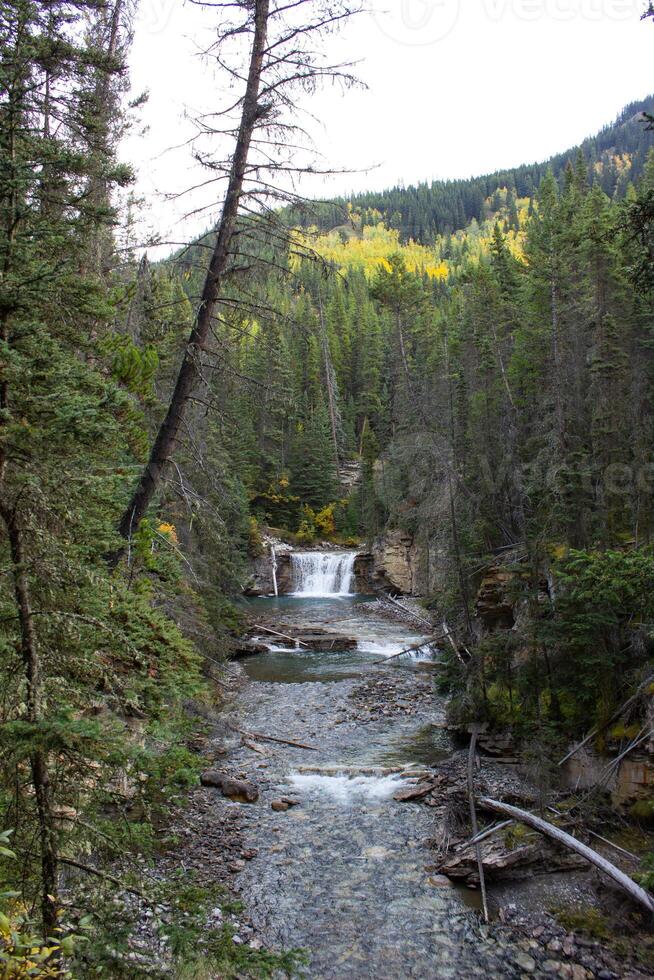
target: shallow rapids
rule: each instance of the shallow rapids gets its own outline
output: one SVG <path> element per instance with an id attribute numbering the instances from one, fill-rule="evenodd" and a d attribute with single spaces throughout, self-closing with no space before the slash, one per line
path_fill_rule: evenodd
<path id="1" fill-rule="evenodd" d="M 248 846 L 259 851 L 238 877 L 238 886 L 256 927 L 272 946 L 305 949 L 308 959 L 306 977 L 400 979 L 406 977 L 463 978 L 477 976 L 482 969 L 488 977 L 519 977 L 506 952 L 485 939 L 475 910 L 476 894 L 446 886 L 430 872 L 429 838 L 438 834 L 431 809 L 423 805 L 396 802 L 392 795 L 411 780 L 411 768 L 436 764 L 452 751 L 441 725 L 445 706 L 434 690 L 435 668 L 408 657 L 384 663 L 384 658 L 421 640 L 420 634 L 371 614 L 369 607 L 356 596 L 318 600 L 289 598 L 252 601 L 253 615 L 274 614 L 278 623 L 329 627 L 357 639 L 357 649 L 322 653 L 279 647 L 243 661 L 249 680 L 240 693 L 230 724 L 246 731 L 295 740 L 315 747 L 315 752 L 261 741 L 253 748 L 234 743 L 224 765 L 257 781 L 261 796 L 254 806 L 241 806 Z M 298 802 L 285 812 L 272 811 L 270 803 L 283 797 Z"/>

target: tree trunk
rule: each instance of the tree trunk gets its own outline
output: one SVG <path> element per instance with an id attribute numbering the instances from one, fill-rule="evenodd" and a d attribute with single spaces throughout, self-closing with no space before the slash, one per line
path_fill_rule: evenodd
<path id="1" fill-rule="evenodd" d="M 338 439 L 338 410 L 334 388 L 334 370 L 330 355 L 329 344 L 324 318 L 321 293 L 318 287 L 318 298 L 321 339 L 323 350 L 325 378 L 328 397 L 328 405 L 336 471 L 339 482 L 341 474 Z"/>
<path id="2" fill-rule="evenodd" d="M 469 746 L 467 776 L 469 807 L 473 839 L 477 837 L 479 831 L 476 812 L 474 786 L 474 769 L 477 737 L 478 733 L 476 728 L 471 735 Z M 478 870 L 482 904 L 485 922 L 489 922 L 488 906 L 483 861 L 479 842 L 475 840 L 474 846 Z"/>
<path id="3" fill-rule="evenodd" d="M 119 532 L 127 541 L 138 526 L 160 486 L 163 474 L 175 447 L 186 413 L 188 403 L 200 377 L 200 358 L 209 336 L 213 316 L 228 262 L 232 238 L 235 230 L 251 139 L 257 123 L 267 110 L 258 103 L 262 68 L 267 40 L 269 0 L 255 0 L 254 33 L 248 77 L 236 145 L 232 162 L 227 192 L 214 248 L 205 280 L 199 308 L 166 415 L 159 429 L 138 485 L 119 523 Z"/>
<path id="4" fill-rule="evenodd" d="M 627 875 L 589 847 L 559 828 L 528 812 L 514 806 L 488 798 L 481 798 L 479 802 L 481 806 L 531 827 L 581 856 L 611 878 L 633 899 L 644 907 L 650 914 L 654 913 L 654 901 L 649 893 L 639 886 Z"/>
<path id="5" fill-rule="evenodd" d="M 32 610 L 29 580 L 26 572 L 22 533 L 15 512 L 4 506 L 0 506 L 0 513 L 8 534 L 14 582 L 14 590 L 21 636 L 21 653 L 26 681 L 26 719 L 35 725 L 40 721 L 40 664 Z M 46 752 L 35 748 L 29 756 L 38 817 L 41 861 L 42 915 L 44 936 L 52 936 L 57 923 L 57 907 L 58 863 L 56 835 L 52 809 L 52 799 Z"/>

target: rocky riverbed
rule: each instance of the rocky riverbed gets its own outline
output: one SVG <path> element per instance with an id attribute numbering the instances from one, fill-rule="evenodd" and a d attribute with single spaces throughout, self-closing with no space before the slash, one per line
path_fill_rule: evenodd
<path id="1" fill-rule="evenodd" d="M 649 975 L 602 944 L 567 931 L 547 909 L 550 905 L 588 901 L 593 892 L 588 871 L 535 877 L 531 868 L 527 885 L 491 884 L 492 924 L 482 924 L 477 889 L 455 884 L 442 873 L 442 846 L 447 802 L 460 791 L 461 761 L 444 725 L 444 702 L 435 691 L 436 667 L 420 659 L 388 657 L 421 638 L 405 625 L 373 614 L 355 598 L 256 600 L 253 618 L 337 630 L 357 639 L 356 649 L 315 651 L 276 646 L 241 663 L 245 681 L 212 733 L 219 771 L 257 786 L 257 800 L 249 803 L 226 799 L 219 788 L 204 789 L 214 813 L 237 814 L 241 856 L 228 863 L 232 886 L 244 900 L 253 937 L 270 948 L 303 948 L 307 954 L 304 976 L 326 978 L 475 977 L 482 970 L 490 977 L 635 978 Z M 513 768 L 487 762 L 484 773 L 499 794 L 503 790 L 525 799 L 525 787 Z M 434 782 L 429 792 L 412 799 L 411 789 L 427 778 Z M 475 876 L 460 875 L 471 886 Z"/>
<path id="2" fill-rule="evenodd" d="M 161 884 L 169 895 L 191 883 L 211 894 L 217 884 L 243 905 L 221 899 L 201 911 L 198 934 L 257 950 L 305 951 L 299 975 L 323 980 L 429 978 L 555 978 L 566 980 L 637 980 L 652 975 L 643 965 L 650 938 L 624 917 L 629 938 L 620 944 L 604 933 L 595 876 L 533 834 L 523 835 L 517 843 L 501 833 L 483 843 L 489 890 L 490 925 L 483 924 L 475 853 L 468 847 L 467 754 L 447 730 L 444 699 L 437 693 L 439 650 L 395 656 L 423 639 L 406 615 L 370 600 L 347 597 L 256 599 L 249 604 L 250 621 L 286 633 L 286 638 L 262 632 L 261 649 L 228 666 L 220 686 L 226 698 L 222 710 L 209 718 L 202 783 L 170 817 L 165 833 L 169 843 L 152 868 L 142 867 L 146 881 Z M 143 974 L 174 975 L 169 934 L 175 915 L 175 899 L 145 910 L 133 895 L 125 895 L 125 914 L 137 915 L 138 924 L 118 962 L 138 965 Z M 517 768 L 485 755 L 474 777 L 479 792 L 533 809 L 538 807 L 537 794 Z M 590 907 L 595 935 L 575 929 Z M 292 636 L 319 636 L 313 646 L 296 646 Z M 348 637 L 348 643 L 331 644 L 320 630 Z M 495 822 L 495 816 L 481 812 L 481 826 Z M 509 759 L 505 745 L 498 754 Z"/>

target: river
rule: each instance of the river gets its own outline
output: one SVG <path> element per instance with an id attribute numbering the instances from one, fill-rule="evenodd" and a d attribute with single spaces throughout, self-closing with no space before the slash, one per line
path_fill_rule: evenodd
<path id="1" fill-rule="evenodd" d="M 519 977 L 523 971 L 511 961 L 512 953 L 489 939 L 468 893 L 443 884 L 430 867 L 429 840 L 439 833 L 432 810 L 421 804 L 396 802 L 392 795 L 407 782 L 407 774 L 387 770 L 435 765 L 452 751 L 442 727 L 445 704 L 434 688 L 435 668 L 423 658 L 385 659 L 422 638 L 405 626 L 382 618 L 368 599 L 352 594 L 352 563 L 349 554 L 329 558 L 313 552 L 314 558 L 293 556 L 297 595 L 252 600 L 248 607 L 253 616 L 284 623 L 327 627 L 357 638 L 357 649 L 318 653 L 278 645 L 243 662 L 249 681 L 242 688 L 228 720 L 234 727 L 313 745 L 317 752 L 261 741 L 265 756 L 243 744 L 233 744 L 227 760 L 230 769 L 257 781 L 261 797 L 254 806 L 240 805 L 247 845 L 259 851 L 239 876 L 239 887 L 249 912 L 263 939 L 272 946 L 304 949 L 309 959 L 304 975 L 319 978 L 474 978 L 482 971 L 489 977 Z M 284 795 L 300 802 L 283 813 L 273 810 L 270 804 Z"/>

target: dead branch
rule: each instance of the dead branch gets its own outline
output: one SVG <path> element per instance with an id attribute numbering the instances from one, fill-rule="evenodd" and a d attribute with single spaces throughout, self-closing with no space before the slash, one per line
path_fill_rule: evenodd
<path id="1" fill-rule="evenodd" d="M 649 893 L 639 886 L 626 874 L 595 851 L 559 828 L 528 812 L 517 807 L 485 797 L 478 801 L 485 808 L 529 826 L 578 854 L 609 877 L 632 898 L 650 913 L 654 913 L 654 901 Z"/>
<path id="2" fill-rule="evenodd" d="M 261 630 L 265 632 L 288 640 L 301 647 L 308 648 L 308 645 L 296 638 L 280 632 L 268 627 L 258 624 L 254 624 L 252 628 L 253 629 Z"/>
<path id="3" fill-rule="evenodd" d="M 474 777 L 474 765 L 477 735 L 476 729 L 471 735 L 469 747 L 467 774 L 468 793 L 471 823 L 474 838 L 478 833 L 478 826 L 475 802 Z M 479 877 L 482 904 L 485 922 L 489 923 L 489 918 L 484 870 L 480 845 L 477 840 L 474 845 Z"/>
<path id="4" fill-rule="evenodd" d="M 401 651 L 390 656 L 374 661 L 372 665 L 377 665 L 387 663 L 402 656 L 419 650 L 423 648 L 434 644 L 445 637 L 444 633 L 428 638 Z"/>
<path id="5" fill-rule="evenodd" d="M 259 739 L 264 740 L 312 751 L 318 751 L 320 750 L 316 747 L 292 740 L 284 739 L 259 733 L 244 731 L 246 730 L 236 729 L 240 734 L 248 738 L 256 740 Z"/>
<path id="6" fill-rule="evenodd" d="M 59 857 L 59 862 L 75 868 L 91 875 L 98 877 L 111 883 L 124 890 L 137 896 L 146 903 L 150 905 L 155 904 L 145 894 L 135 887 L 129 886 L 119 879 L 112 875 L 101 871 L 91 866 L 82 863 L 70 858 Z"/>
<path id="7" fill-rule="evenodd" d="M 642 681 L 632 696 L 619 707 L 607 721 L 594 727 L 583 740 L 579 743 L 562 758 L 558 763 L 559 767 L 563 764 L 589 742 L 593 737 L 606 728 L 614 721 L 622 715 L 635 702 L 646 687 L 654 682 L 654 675 L 651 675 L 643 681 Z"/>
<path id="8" fill-rule="evenodd" d="M 386 593 L 383 597 L 399 608 L 405 613 L 418 622 L 431 628 L 433 624 L 423 617 L 420 616 L 411 610 L 406 608 L 401 602 Z"/>

